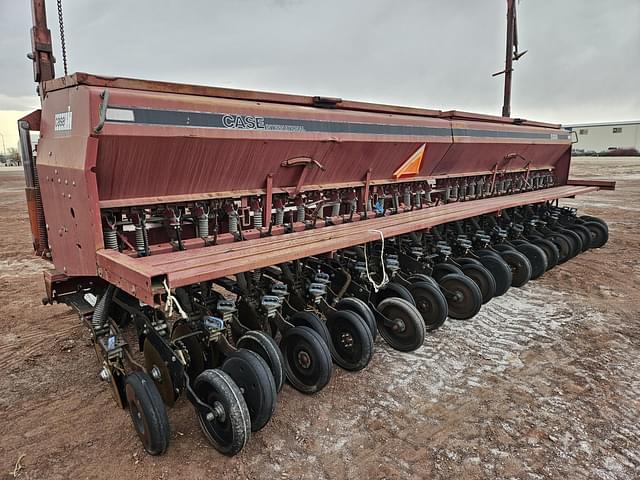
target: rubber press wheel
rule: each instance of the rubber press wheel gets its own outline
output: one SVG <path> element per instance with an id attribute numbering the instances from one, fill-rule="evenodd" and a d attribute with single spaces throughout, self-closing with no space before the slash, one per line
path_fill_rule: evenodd
<path id="1" fill-rule="evenodd" d="M 496 288 L 495 297 L 500 296 L 506 293 L 512 284 L 512 272 L 508 265 L 499 255 L 484 255 L 479 258 L 479 260 L 484 267 L 492 274 L 496 283 Z"/>
<path id="2" fill-rule="evenodd" d="M 480 289 L 482 296 L 482 303 L 485 304 L 495 296 L 496 292 L 496 281 L 490 271 L 481 264 L 480 265 L 469 263 L 461 267 L 464 275 L 472 279 Z"/>
<path id="3" fill-rule="evenodd" d="M 251 431 L 255 432 L 263 428 L 271 418 L 275 410 L 277 394 L 275 381 L 267 364 L 258 354 L 246 349 L 239 349 L 227 356 L 220 369 L 228 374 L 240 389 L 245 400 L 251 418 Z"/>
<path id="4" fill-rule="evenodd" d="M 373 294 L 373 301 L 376 306 L 385 299 L 390 298 L 400 298 L 410 303 L 410 304 L 415 305 L 414 300 L 407 288 L 397 283 L 391 282 L 389 283 Z"/>
<path id="5" fill-rule="evenodd" d="M 170 439 L 170 427 L 165 405 L 151 377 L 143 371 L 136 371 L 127 375 L 124 381 L 126 399 L 134 427 L 146 451 L 152 455 L 161 455 L 167 450 Z"/>
<path id="6" fill-rule="evenodd" d="M 332 370 L 331 354 L 327 345 L 320 335 L 309 327 L 299 326 L 286 330 L 281 341 L 280 346 L 283 354 L 285 371 L 287 378 L 294 388 L 304 393 L 314 393 L 324 388 L 330 381 Z"/>
<path id="7" fill-rule="evenodd" d="M 512 287 L 523 287 L 531 278 L 532 267 L 526 256 L 515 250 L 500 252 L 503 259 L 509 266 L 512 273 Z"/>
<path id="8" fill-rule="evenodd" d="M 355 312 L 346 310 L 336 310 L 327 314 L 327 327 L 329 331 L 334 353 L 333 358 L 338 365 L 346 370 L 353 371 L 357 371 L 361 370 L 367 366 L 372 358 L 374 346 L 371 332 L 365 320 Z"/>
<path id="9" fill-rule="evenodd" d="M 516 246 L 517 250 L 521 253 L 526 256 L 530 263 L 531 267 L 531 275 L 530 279 L 534 280 L 540 277 L 546 272 L 548 265 L 547 257 L 543 249 L 535 245 L 528 242 L 523 242 Z"/>
<path id="10" fill-rule="evenodd" d="M 547 258 L 547 270 L 549 270 L 557 265 L 560 257 L 559 251 L 557 246 L 551 241 L 547 239 L 541 238 L 531 238 L 530 241 L 533 244 L 539 247 L 544 251 Z"/>
<path id="11" fill-rule="evenodd" d="M 427 331 L 431 331 L 435 330 L 444 324 L 448 314 L 448 307 L 446 299 L 439 288 L 435 286 L 430 282 L 423 281 L 414 283 L 408 287 L 415 301 L 417 309 L 421 315 Z"/>
<path id="12" fill-rule="evenodd" d="M 591 246 L 592 237 L 589 228 L 581 224 L 574 224 L 567 227 L 570 230 L 576 233 L 580 236 L 582 243 L 582 252 L 587 251 Z"/>
<path id="13" fill-rule="evenodd" d="M 581 254 L 583 246 L 581 237 L 576 232 L 567 229 L 563 229 L 559 232 L 566 236 L 572 245 L 572 250 L 571 257 L 576 257 L 580 252 Z"/>
<path id="14" fill-rule="evenodd" d="M 601 224 L 607 231 L 608 233 L 608 224 L 602 219 L 598 217 L 586 215 L 584 215 L 579 217 L 579 219 L 584 221 L 585 222 L 596 222 Z"/>
<path id="15" fill-rule="evenodd" d="M 448 303 L 448 311 L 451 318 L 464 320 L 469 319 L 476 315 L 479 311 L 482 305 L 482 294 L 479 288 L 473 280 L 463 275 L 454 273 L 445 276 L 439 282 L 440 287 L 442 288 Z"/>
<path id="16" fill-rule="evenodd" d="M 434 265 L 433 269 L 432 276 L 437 282 L 446 275 L 454 273 L 458 274 L 462 274 L 462 270 L 458 267 L 452 264 L 446 263 L 439 263 Z"/>
<path id="17" fill-rule="evenodd" d="M 210 407 L 212 411 L 207 413 L 198 412 L 198 417 L 201 428 L 207 438 L 217 450 L 224 454 L 232 456 L 240 452 L 250 438 L 251 430 L 251 423 L 249 411 L 240 389 L 228 374 L 218 369 L 209 369 L 202 372 L 195 380 L 193 387 L 198 398 Z"/>
<path id="18" fill-rule="evenodd" d="M 348 297 L 340 300 L 334 307 L 338 310 L 346 310 L 354 312 L 364 319 L 371 332 L 373 340 L 375 340 L 377 336 L 377 329 L 375 317 L 369 306 L 365 302 L 358 298 L 354 297 Z"/>
<path id="19" fill-rule="evenodd" d="M 600 248 L 606 244 L 608 240 L 609 235 L 608 228 L 601 223 L 596 221 L 589 221 L 582 225 L 588 228 L 591 234 L 591 242 L 590 244 L 591 248 Z"/>
<path id="20" fill-rule="evenodd" d="M 554 233 L 549 235 L 546 239 L 552 242 L 556 247 L 558 251 L 559 256 L 558 260 L 558 264 L 562 264 L 571 258 L 572 246 L 569 239 L 565 236 L 558 233 Z"/>
<path id="21" fill-rule="evenodd" d="M 391 297 L 383 300 L 378 304 L 377 309 L 390 323 L 386 324 L 382 318 L 378 318 L 378 331 L 385 341 L 393 348 L 400 351 L 408 352 L 413 351 L 420 347 L 423 343 L 425 338 L 425 327 L 424 322 L 420 313 L 414 305 L 404 299 L 395 297 Z"/>
<path id="22" fill-rule="evenodd" d="M 284 371 L 282 354 L 273 338 L 261 331 L 257 330 L 252 330 L 243 335 L 236 343 L 237 349 L 246 349 L 257 353 L 267 364 L 271 372 L 275 382 L 277 392 L 281 392 L 284 382 Z"/>
<path id="23" fill-rule="evenodd" d="M 308 311 L 300 311 L 295 313 L 288 318 L 289 323 L 295 326 L 302 326 L 307 327 L 318 333 L 327 346 L 331 345 L 330 335 L 325 322 L 318 317 L 314 312 Z"/>

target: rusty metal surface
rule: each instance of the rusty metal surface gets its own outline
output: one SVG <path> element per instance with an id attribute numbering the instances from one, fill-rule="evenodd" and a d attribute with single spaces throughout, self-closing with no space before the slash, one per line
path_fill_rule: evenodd
<path id="1" fill-rule="evenodd" d="M 284 262 L 312 255 L 317 255 L 379 239 L 379 230 L 387 237 L 395 236 L 474 216 L 495 212 L 515 206 L 584 194 L 598 190 L 597 186 L 562 186 L 532 192 L 445 205 L 395 215 L 284 235 L 276 238 L 270 237 L 209 247 L 205 247 L 134 259 L 120 252 L 109 250 L 99 250 L 98 255 L 99 272 L 101 277 L 125 289 L 145 302 L 151 301 L 158 292 L 153 289 L 153 281 L 166 277 L 171 288 L 182 286 Z"/>
<path id="2" fill-rule="evenodd" d="M 119 77 L 104 76 L 78 72 L 71 75 L 51 80 L 43 85 L 44 91 L 51 92 L 73 86 L 84 85 L 107 88 L 133 90 L 174 94 L 181 94 L 274 103 L 305 106 L 313 107 L 317 105 L 316 97 L 281 93 L 253 91 L 237 89 L 186 84 Z M 560 128 L 559 124 L 532 121 L 525 119 L 515 119 L 453 110 L 445 111 L 430 109 L 371 103 L 339 99 L 335 106 L 341 110 L 347 110 L 416 116 L 437 117 L 455 119 L 471 119 L 480 121 L 510 123 L 551 128 Z"/>
<path id="3" fill-rule="evenodd" d="M 579 178 L 575 179 L 567 179 L 567 185 L 595 186 L 602 190 L 615 190 L 616 185 L 616 181 L 603 180 L 595 179 L 586 179 Z"/>

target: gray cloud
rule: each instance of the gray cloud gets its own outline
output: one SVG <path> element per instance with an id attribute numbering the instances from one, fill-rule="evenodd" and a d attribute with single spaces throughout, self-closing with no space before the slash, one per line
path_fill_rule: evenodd
<path id="1" fill-rule="evenodd" d="M 184 1 L 118 0 L 104 1 L 64 0 L 70 70 L 173 81 L 330 96 L 428 107 L 499 113 L 502 100 L 502 78 L 492 78 L 490 74 L 503 68 L 505 17 L 505 0 L 395 0 L 360 0 Z M 632 0 L 601 1 L 597 0 L 522 0 L 519 4 L 519 28 L 521 48 L 530 51 L 516 66 L 512 112 L 515 116 L 565 122 L 630 119 L 640 117 L 640 1 Z M 29 2 L 0 1 L 0 109 L 31 108 L 26 99 L 34 90 L 30 63 L 23 56 L 30 48 L 29 34 L 30 20 Z M 58 75 L 62 70 L 54 0 L 48 0 L 49 22 L 55 41 Z"/>

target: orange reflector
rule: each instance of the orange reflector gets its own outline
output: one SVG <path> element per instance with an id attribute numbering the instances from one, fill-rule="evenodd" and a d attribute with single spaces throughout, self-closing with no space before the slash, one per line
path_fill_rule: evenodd
<path id="1" fill-rule="evenodd" d="M 416 175 L 419 173 L 424 155 L 426 146 L 426 144 L 424 144 L 416 150 L 393 174 L 393 178 L 397 179 L 404 176 Z"/>

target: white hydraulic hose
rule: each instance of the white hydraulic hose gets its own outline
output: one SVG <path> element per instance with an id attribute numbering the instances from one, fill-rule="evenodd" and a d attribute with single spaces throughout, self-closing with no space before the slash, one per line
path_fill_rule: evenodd
<path id="1" fill-rule="evenodd" d="M 375 282 L 370 273 L 368 264 L 368 260 L 366 242 L 364 246 L 365 264 L 367 277 L 369 281 L 373 287 L 376 293 L 388 283 L 389 283 L 389 278 L 386 271 L 384 260 L 384 251 L 385 241 L 383 231 L 371 229 L 370 232 L 375 232 L 379 234 L 381 239 L 382 245 L 380 257 L 383 275 L 382 280 L 379 284 Z"/>

